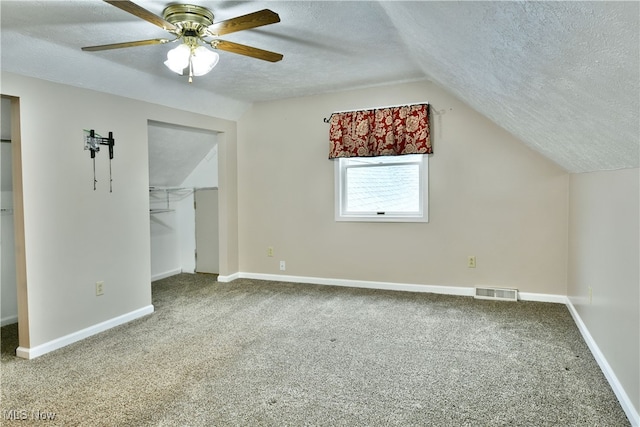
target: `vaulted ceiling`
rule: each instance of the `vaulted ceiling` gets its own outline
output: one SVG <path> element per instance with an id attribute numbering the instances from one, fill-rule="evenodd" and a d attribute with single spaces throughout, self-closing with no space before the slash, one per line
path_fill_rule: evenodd
<path id="1" fill-rule="evenodd" d="M 99 0 L 69 1 L 1 1 L 1 70 L 116 94 L 236 121 L 253 102 L 295 97 L 399 82 L 429 80 L 440 85 L 503 128 L 571 172 L 638 167 L 640 138 L 640 4 L 636 2 L 564 2 L 284 1 L 245 2 L 189 0 L 191 4 L 203 5 L 215 13 L 215 22 L 267 8 L 279 13 L 282 22 L 226 35 L 223 39 L 285 54 L 283 60 L 274 64 L 222 51 L 216 69 L 188 84 L 185 77 L 172 73 L 162 64 L 171 46 L 159 45 L 86 53 L 79 49 L 85 46 L 167 37 L 164 30 Z M 135 3 L 160 16 L 169 2 L 139 0 Z"/>
<path id="2" fill-rule="evenodd" d="M 208 155 L 217 143 L 216 134 L 211 131 L 197 129 L 154 121 L 148 121 L 149 159 L 149 182 L 151 186 L 170 187 L 177 187 L 183 184 L 188 177 L 198 165 L 202 159 Z"/>

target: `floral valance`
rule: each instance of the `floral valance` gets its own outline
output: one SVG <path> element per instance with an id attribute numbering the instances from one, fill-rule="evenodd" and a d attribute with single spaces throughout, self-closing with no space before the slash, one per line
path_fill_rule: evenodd
<path id="1" fill-rule="evenodd" d="M 360 157 L 391 156 L 409 154 L 431 154 L 432 150 L 430 134 L 429 111 L 429 104 L 418 104 L 404 106 L 335 113 L 330 117 L 330 145 L 329 158 L 348 157 Z"/>

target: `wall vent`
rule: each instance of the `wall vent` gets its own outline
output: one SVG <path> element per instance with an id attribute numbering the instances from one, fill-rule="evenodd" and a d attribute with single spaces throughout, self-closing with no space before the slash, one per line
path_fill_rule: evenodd
<path id="1" fill-rule="evenodd" d="M 518 301 L 518 293 L 517 289 L 500 288 L 480 287 L 475 287 L 475 293 L 474 298 L 479 299 L 503 300 L 508 301 Z"/>

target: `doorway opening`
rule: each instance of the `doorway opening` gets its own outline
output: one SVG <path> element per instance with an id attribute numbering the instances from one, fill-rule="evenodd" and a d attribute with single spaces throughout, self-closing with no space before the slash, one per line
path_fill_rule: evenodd
<path id="1" fill-rule="evenodd" d="M 12 170 L 12 141 L 11 124 L 12 118 L 11 109 L 12 99 L 2 96 L 0 105 L 1 117 L 0 135 L 1 139 L 0 146 L 0 185 L 1 189 L 0 208 L 0 256 L 1 260 L 0 267 L 1 282 L 0 304 L 0 312 L 2 316 L 0 320 L 0 326 L 10 325 L 18 322 L 18 311 L 14 230 L 13 183 Z"/>
<path id="2" fill-rule="evenodd" d="M 151 246 L 151 277 L 153 281 L 181 273 L 205 272 L 215 274 L 219 274 L 219 252 L 217 190 L 218 182 L 218 132 L 149 120 L 148 124 Z"/>
<path id="3" fill-rule="evenodd" d="M 2 191 L 0 206 L 2 210 L 2 227 L 0 227 L 0 238 L 1 244 L 0 253 L 1 295 L 0 293 L 3 332 L 2 347 L 3 352 L 10 347 L 12 351 L 21 347 L 26 348 L 30 347 L 30 337 L 27 292 L 26 262 L 24 228 L 21 140 L 20 113 L 20 99 L 17 97 L 2 95 L 0 109 L 2 117 L 1 128 L 2 140 L 0 157 L 0 184 Z"/>

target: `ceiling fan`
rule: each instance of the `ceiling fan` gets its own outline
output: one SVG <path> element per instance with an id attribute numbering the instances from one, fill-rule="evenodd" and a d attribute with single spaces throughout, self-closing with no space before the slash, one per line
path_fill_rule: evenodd
<path id="1" fill-rule="evenodd" d="M 284 55 L 249 46 L 219 39 L 218 36 L 280 22 L 279 14 L 267 9 L 219 22 L 214 22 L 214 14 L 208 9 L 201 6 L 185 4 L 171 4 L 164 9 L 162 18 L 150 12 L 131 1 L 125 0 L 104 0 L 105 2 L 159 27 L 171 33 L 175 38 L 171 39 L 160 38 L 95 46 L 83 47 L 82 51 L 97 51 L 176 42 L 183 42 L 175 48 L 168 52 L 165 64 L 171 70 L 182 75 L 188 69 L 190 84 L 193 76 L 205 75 L 217 64 L 219 57 L 217 53 L 204 46 L 208 45 L 215 49 L 247 56 L 271 62 L 276 62 L 282 59 Z"/>

